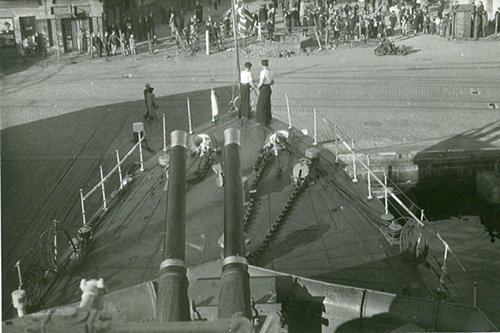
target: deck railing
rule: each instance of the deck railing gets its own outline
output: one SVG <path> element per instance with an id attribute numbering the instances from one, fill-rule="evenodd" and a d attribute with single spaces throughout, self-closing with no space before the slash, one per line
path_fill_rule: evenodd
<path id="1" fill-rule="evenodd" d="M 83 226 L 91 225 L 92 222 L 99 214 L 108 209 L 108 201 L 106 197 L 106 190 L 105 185 L 112 175 L 118 172 L 119 180 L 119 190 L 124 189 L 124 181 L 121 166 L 137 149 L 139 153 L 140 171 L 144 171 L 144 163 L 142 149 L 142 143 L 145 139 L 143 134 L 139 131 L 138 136 L 138 141 L 127 153 L 123 158 L 120 158 L 119 151 L 116 149 L 116 155 L 117 163 L 109 173 L 104 176 L 102 165 L 99 167 L 100 177 L 101 178 L 100 182 L 93 187 L 88 193 L 84 194 L 83 189 L 80 189 L 80 198 L 82 213 L 82 218 Z M 101 188 L 102 198 L 102 205 L 99 206 L 97 210 L 87 222 L 87 215 L 85 207 L 85 201 L 94 193 L 99 190 Z"/>
<path id="2" fill-rule="evenodd" d="M 285 98 L 286 108 L 286 116 L 282 114 L 282 118 L 288 119 L 288 128 L 292 129 L 293 113 L 291 109 L 290 105 L 295 103 L 303 110 L 311 110 L 306 119 L 314 118 L 301 130 L 306 133 L 313 133 L 313 146 L 326 142 L 334 144 L 328 148 L 335 156 L 334 160 L 337 164 L 342 156 L 346 167 L 346 171 L 351 175 L 353 183 L 361 183 L 366 185 L 367 191 L 367 200 L 371 200 L 374 197 L 373 184 L 377 186 L 383 194 L 374 196 L 384 200 L 384 207 L 385 215 L 389 214 L 389 208 L 403 217 L 407 217 L 412 220 L 420 227 L 432 231 L 432 235 L 438 239 L 444 246 L 444 250 L 442 262 L 438 262 L 441 272 L 439 290 L 444 290 L 444 278 L 447 274 L 447 264 L 448 252 L 452 255 L 457 262 L 461 269 L 465 272 L 466 270 L 454 253 L 449 245 L 426 218 L 424 210 L 415 204 L 394 181 L 389 178 L 387 170 L 383 172 L 383 179 L 376 174 L 370 162 L 370 155 L 358 154 L 360 148 L 353 139 L 348 140 L 348 136 L 340 134 L 339 126 L 323 117 L 317 109 L 298 100 L 291 100 L 288 95 L 273 88 L 273 93 L 283 96 L 275 99 Z M 319 117 L 333 132 L 333 139 L 330 132 L 323 142 L 319 140 L 318 127 L 318 121 Z M 391 225 L 386 221 L 381 222 L 387 228 Z M 399 196 L 404 197 L 406 205 Z M 305 123 L 297 120 L 293 123 Z M 362 174 L 365 177 L 359 177 L 358 174 Z M 311 132 L 309 127 L 313 127 Z"/>

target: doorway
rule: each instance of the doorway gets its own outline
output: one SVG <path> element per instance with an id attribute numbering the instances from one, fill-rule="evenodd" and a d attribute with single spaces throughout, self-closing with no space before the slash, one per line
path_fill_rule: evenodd
<path id="1" fill-rule="evenodd" d="M 64 52 L 67 53 L 73 51 L 73 43 L 72 28 L 72 24 L 71 19 L 67 18 L 69 19 L 62 19 L 61 21 L 62 27 L 62 31 L 64 46 Z"/>

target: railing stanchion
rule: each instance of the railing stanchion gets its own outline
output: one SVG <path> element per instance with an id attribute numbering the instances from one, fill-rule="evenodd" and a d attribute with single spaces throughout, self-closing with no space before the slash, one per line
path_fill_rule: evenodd
<path id="1" fill-rule="evenodd" d="M 288 119 L 289 125 L 288 129 L 292 129 L 291 116 L 289 102 L 288 96 L 286 93 L 285 96 L 287 108 Z"/>
<path id="2" fill-rule="evenodd" d="M 18 289 L 21 290 L 23 286 L 21 270 L 20 263 L 21 265 L 20 260 L 18 260 L 15 265 L 17 268 L 18 273 L 19 285 Z"/>
<path id="3" fill-rule="evenodd" d="M 120 190 L 124 189 L 123 188 L 123 180 L 121 167 L 121 163 L 120 159 L 119 152 L 120 151 L 116 150 L 116 154 L 118 170 L 119 180 L 120 186 Z"/>
<path id="4" fill-rule="evenodd" d="M 425 216 L 424 214 L 424 210 L 422 208 L 421 210 L 421 215 L 420 220 L 423 221 Z"/>
<path id="5" fill-rule="evenodd" d="M 370 156 L 371 155 L 367 154 L 367 176 L 368 190 L 368 194 L 367 199 L 369 200 L 373 199 L 371 187 L 371 182 L 370 165 Z"/>
<path id="6" fill-rule="evenodd" d="M 138 133 L 139 139 L 139 146 L 138 144 L 139 149 L 140 165 L 140 171 L 144 171 L 143 155 L 142 150 L 142 142 L 143 136 L 142 138 L 141 132 Z"/>
<path id="7" fill-rule="evenodd" d="M 210 43 L 209 30 L 206 30 L 205 34 L 206 46 L 206 55 L 210 55 L 210 45 L 209 45 Z"/>
<path id="8" fill-rule="evenodd" d="M 165 114 L 163 114 L 163 152 L 166 153 L 167 149 L 167 144 L 166 127 L 166 123 Z"/>
<path id="9" fill-rule="evenodd" d="M 334 125 L 334 129 L 335 143 L 335 163 L 337 164 L 339 159 L 338 158 L 338 140 L 337 129 L 337 125 Z"/>
<path id="10" fill-rule="evenodd" d="M 353 183 L 357 183 L 358 182 L 356 166 L 356 156 L 354 146 L 354 140 L 352 140 L 352 150 L 353 168 L 353 177 L 352 181 Z"/>
<path id="11" fill-rule="evenodd" d="M 314 128 L 314 140 L 313 145 L 318 145 L 317 136 L 317 115 L 316 108 L 314 108 L 313 111 Z"/>
<path id="12" fill-rule="evenodd" d="M 384 172 L 384 194 L 385 210 L 385 214 L 387 215 L 389 214 L 388 203 L 388 190 L 387 186 L 388 180 L 387 173 Z"/>
<path id="13" fill-rule="evenodd" d="M 192 127 L 191 113 L 190 106 L 190 100 L 191 99 L 187 98 L 188 117 L 189 133 L 189 134 L 193 134 Z"/>
<path id="14" fill-rule="evenodd" d="M 477 308 L 477 282 L 474 282 L 473 285 L 474 290 L 473 291 L 473 307 Z"/>
<path id="15" fill-rule="evenodd" d="M 84 205 L 85 200 L 83 192 L 83 189 L 80 189 L 80 193 L 81 203 L 82 212 L 83 226 L 86 226 L 86 222 L 85 207 L 85 203 Z"/>
<path id="16" fill-rule="evenodd" d="M 103 170 L 102 166 L 100 166 L 100 170 L 101 184 L 102 193 L 103 201 L 103 209 L 106 210 L 107 210 L 107 204 L 106 199 L 104 179 Z"/>
<path id="17" fill-rule="evenodd" d="M 447 259 L 449 247 L 447 243 L 446 242 L 442 240 L 443 243 L 445 247 L 445 250 L 443 259 L 443 263 L 441 267 L 440 284 L 439 288 L 438 286 L 438 291 L 443 292 L 445 291 L 445 277 L 447 273 Z"/>

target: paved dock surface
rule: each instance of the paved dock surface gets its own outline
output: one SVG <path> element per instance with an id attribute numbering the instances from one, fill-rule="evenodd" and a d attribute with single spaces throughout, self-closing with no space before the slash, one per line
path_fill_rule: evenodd
<path id="1" fill-rule="evenodd" d="M 5 285 L 17 284 L 13 265 L 29 251 L 55 218 L 72 227 L 80 225 L 79 188 L 88 190 L 99 181 L 98 169 L 101 164 L 108 171 L 115 159 L 115 149 L 122 154 L 132 147 L 132 122 L 141 121 L 145 108 L 141 93 L 146 81 L 154 87 L 161 113 L 166 113 L 168 131 L 187 128 L 186 100 L 189 96 L 195 127 L 210 119 L 210 88 L 216 88 L 221 112 L 227 111 L 235 76 L 233 52 L 225 51 L 211 56 L 199 55 L 189 58 L 182 57 L 163 59 L 162 55 L 106 60 L 100 59 L 42 66 L 20 67 L 18 71 L 1 77 L 2 203 L 2 279 Z M 500 83 L 499 42 L 451 42 L 436 36 L 421 36 L 401 41 L 419 51 L 404 57 L 391 56 L 379 57 L 373 56 L 373 47 L 341 48 L 308 55 L 269 59 L 276 76 L 272 99 L 274 117 L 287 123 L 285 93 L 289 97 L 293 127 L 313 132 L 312 113 L 314 107 L 320 116 L 337 125 L 340 133 L 347 141 L 354 140 L 359 149 L 368 152 L 407 152 L 428 149 L 500 149 Z M 161 122 L 146 124 L 149 145 L 153 151 L 145 151 L 148 159 L 162 149 Z M 318 121 L 319 142 L 328 143 L 333 137 L 333 126 L 323 121 Z M 260 59 L 242 57 L 241 61 L 252 61 L 254 79 L 258 76 Z M 9 304 L 8 293 L 4 292 L 3 305 Z M 126 167 L 132 170 L 137 168 L 136 160 Z"/>

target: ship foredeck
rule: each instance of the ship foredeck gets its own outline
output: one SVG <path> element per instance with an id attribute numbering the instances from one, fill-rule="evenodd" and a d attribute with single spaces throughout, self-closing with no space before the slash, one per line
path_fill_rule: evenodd
<path id="1" fill-rule="evenodd" d="M 378 200 L 366 201 L 366 187 L 353 184 L 341 165 L 333 163 L 334 156 L 319 146 L 321 177 L 313 173 L 309 184 L 294 200 L 281 226 L 267 245 L 261 244 L 293 191 L 291 176 L 293 167 L 312 143 L 312 139 L 293 129 L 288 141 L 289 153 L 282 151 L 279 156 L 282 173 L 277 173 L 275 157 L 265 168 L 257 189 L 254 213 L 248 224 L 247 235 L 249 242 L 246 250 L 252 254 L 260 246 L 265 248 L 260 255 L 252 257 L 251 264 L 281 272 L 328 282 L 396 293 L 409 293 L 413 296 L 425 297 L 431 295 L 431 285 L 425 285 L 416 268 L 405 262 L 399 254 L 399 246 L 390 246 L 377 228 L 384 208 Z M 136 171 L 133 181 L 116 197 L 115 202 L 96 228 L 92 249 L 73 273 L 61 279 L 48 299 L 47 306 L 53 306 L 75 301 L 79 296 L 76 288 L 79 278 L 104 278 L 109 290 L 115 290 L 157 278 L 164 240 L 166 205 L 165 169 L 157 162 L 161 153 L 145 162 L 145 171 Z M 215 174 L 210 169 L 202 180 L 189 186 L 187 194 L 186 262 L 189 267 L 219 259 L 222 251 L 218 243 L 223 231 L 223 187 L 217 187 Z M 212 135 L 222 148 L 223 142 L 223 130 L 232 127 L 240 129 L 242 140 L 242 174 L 251 186 L 255 177 L 253 167 L 266 138 L 272 131 L 286 129 L 283 123 L 273 120 L 272 129 L 266 128 L 251 120 L 241 120 L 235 117 L 225 116 L 216 123 L 207 123 L 195 129 L 195 134 L 204 133 Z M 192 179 L 199 166 L 199 156 L 187 158 L 188 179 Z M 216 162 L 222 161 L 221 156 L 215 156 Z"/>

